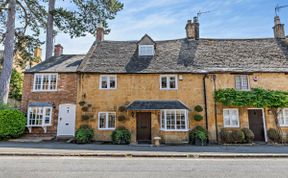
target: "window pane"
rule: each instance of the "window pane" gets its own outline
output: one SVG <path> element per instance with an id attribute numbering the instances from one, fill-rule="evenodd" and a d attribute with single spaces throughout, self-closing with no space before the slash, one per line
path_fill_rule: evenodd
<path id="1" fill-rule="evenodd" d="M 164 129 L 165 129 L 165 112 L 163 111 L 161 111 L 161 128 Z"/>
<path id="2" fill-rule="evenodd" d="M 176 87 L 176 78 L 174 77 L 170 77 L 169 79 L 170 81 L 169 86 L 171 89 L 175 89 Z"/>
<path id="3" fill-rule="evenodd" d="M 186 129 L 186 125 L 185 121 L 186 123 L 185 116 L 185 112 L 183 111 L 176 111 L 176 125 L 177 129 Z"/>
<path id="4" fill-rule="evenodd" d="M 46 124 L 50 124 L 51 118 L 51 108 L 45 108 L 45 114 L 44 123 Z"/>
<path id="5" fill-rule="evenodd" d="M 112 76 L 110 78 L 110 88 L 116 88 L 116 78 Z"/>
<path id="6" fill-rule="evenodd" d="M 50 78 L 50 90 L 56 90 L 57 76 L 58 75 L 51 75 Z"/>
<path id="7" fill-rule="evenodd" d="M 43 75 L 43 90 L 48 90 L 49 82 L 49 75 Z"/>
<path id="8" fill-rule="evenodd" d="M 167 77 L 161 77 L 161 87 L 163 88 L 167 88 Z"/>
<path id="9" fill-rule="evenodd" d="M 41 75 L 36 75 L 35 81 L 36 79 L 35 84 L 35 88 L 34 86 L 35 90 L 41 90 L 41 82 L 42 80 Z"/>
<path id="10" fill-rule="evenodd" d="M 167 129 L 175 129 L 175 112 L 173 111 L 166 111 L 166 123 Z"/>
<path id="11" fill-rule="evenodd" d="M 248 86 L 248 80 L 247 76 L 243 76 L 241 77 L 242 79 L 242 89 L 244 90 L 248 90 L 249 89 Z"/>
<path id="12" fill-rule="evenodd" d="M 225 110 L 223 111 L 224 119 L 224 125 L 226 126 L 230 126 L 231 124 L 230 123 L 230 119 L 229 110 Z"/>
<path id="13" fill-rule="evenodd" d="M 235 86 L 237 90 L 241 90 L 241 80 L 240 76 L 235 76 Z"/>
<path id="14" fill-rule="evenodd" d="M 115 128 L 115 123 L 116 117 L 114 113 L 109 113 L 108 116 L 108 128 Z"/>
<path id="15" fill-rule="evenodd" d="M 106 126 L 106 113 L 100 113 L 99 118 L 99 128 L 105 128 Z"/>
<path id="16" fill-rule="evenodd" d="M 101 81 L 101 88 L 108 88 L 108 78 L 106 76 L 102 76 Z"/>

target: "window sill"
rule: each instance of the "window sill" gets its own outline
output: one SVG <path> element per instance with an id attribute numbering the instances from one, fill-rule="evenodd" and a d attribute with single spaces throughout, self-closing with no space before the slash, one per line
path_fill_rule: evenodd
<path id="1" fill-rule="evenodd" d="M 26 125 L 26 127 L 41 127 L 39 128 L 44 127 L 49 127 L 53 125 Z"/>
<path id="2" fill-rule="evenodd" d="M 225 126 L 222 128 L 240 128 L 240 126 Z"/>
<path id="3" fill-rule="evenodd" d="M 57 92 L 59 90 L 32 90 L 32 92 L 38 93 L 39 92 Z"/>
<path id="4" fill-rule="evenodd" d="M 162 129 L 160 129 L 160 131 L 171 132 L 187 132 L 190 130 L 188 129 L 174 130 Z"/>
<path id="5" fill-rule="evenodd" d="M 118 88 L 99 88 L 99 90 L 116 90 Z"/>
<path id="6" fill-rule="evenodd" d="M 167 91 L 172 90 L 173 91 L 178 90 L 178 88 L 174 89 L 168 89 L 160 88 L 160 90 Z"/>
<path id="7" fill-rule="evenodd" d="M 98 130 L 105 131 L 112 131 L 116 129 L 114 128 L 98 128 Z"/>

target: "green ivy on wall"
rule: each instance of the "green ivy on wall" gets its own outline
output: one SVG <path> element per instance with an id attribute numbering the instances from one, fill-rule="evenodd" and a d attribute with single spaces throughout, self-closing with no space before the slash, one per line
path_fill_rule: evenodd
<path id="1" fill-rule="evenodd" d="M 268 90 L 261 88 L 254 88 L 249 91 L 240 91 L 233 89 L 228 88 L 230 89 L 220 89 L 215 92 L 215 98 L 216 102 L 221 103 L 225 106 L 233 106 L 244 107 L 275 108 L 281 108 L 288 107 L 288 92 L 286 91 L 274 90 Z"/>

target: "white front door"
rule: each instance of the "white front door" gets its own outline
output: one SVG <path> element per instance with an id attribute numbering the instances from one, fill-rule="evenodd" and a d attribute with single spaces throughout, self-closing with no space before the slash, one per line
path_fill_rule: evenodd
<path id="1" fill-rule="evenodd" d="M 74 104 L 62 104 L 60 105 L 59 106 L 58 122 L 57 131 L 57 136 L 74 136 L 75 132 L 75 128 L 76 110 L 76 105 Z"/>

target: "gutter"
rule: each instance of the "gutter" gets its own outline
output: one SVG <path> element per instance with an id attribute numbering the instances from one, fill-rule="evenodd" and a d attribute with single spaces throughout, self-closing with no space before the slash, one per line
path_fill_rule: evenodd
<path id="1" fill-rule="evenodd" d="M 218 124 L 217 111 L 217 107 L 215 97 L 214 98 L 214 110 L 215 124 L 216 136 L 216 140 L 218 144 L 219 142 L 218 127 L 218 126 L 217 122 Z M 213 81 L 214 91 L 213 95 L 215 95 L 216 89 L 216 75 L 212 75 Z"/>
<path id="2" fill-rule="evenodd" d="M 206 93 L 207 91 L 206 86 L 206 82 L 207 74 L 205 74 L 203 78 L 203 88 L 204 102 L 205 117 L 205 124 L 207 132 L 209 127 L 208 126 L 208 117 L 207 102 L 207 93 Z"/>

